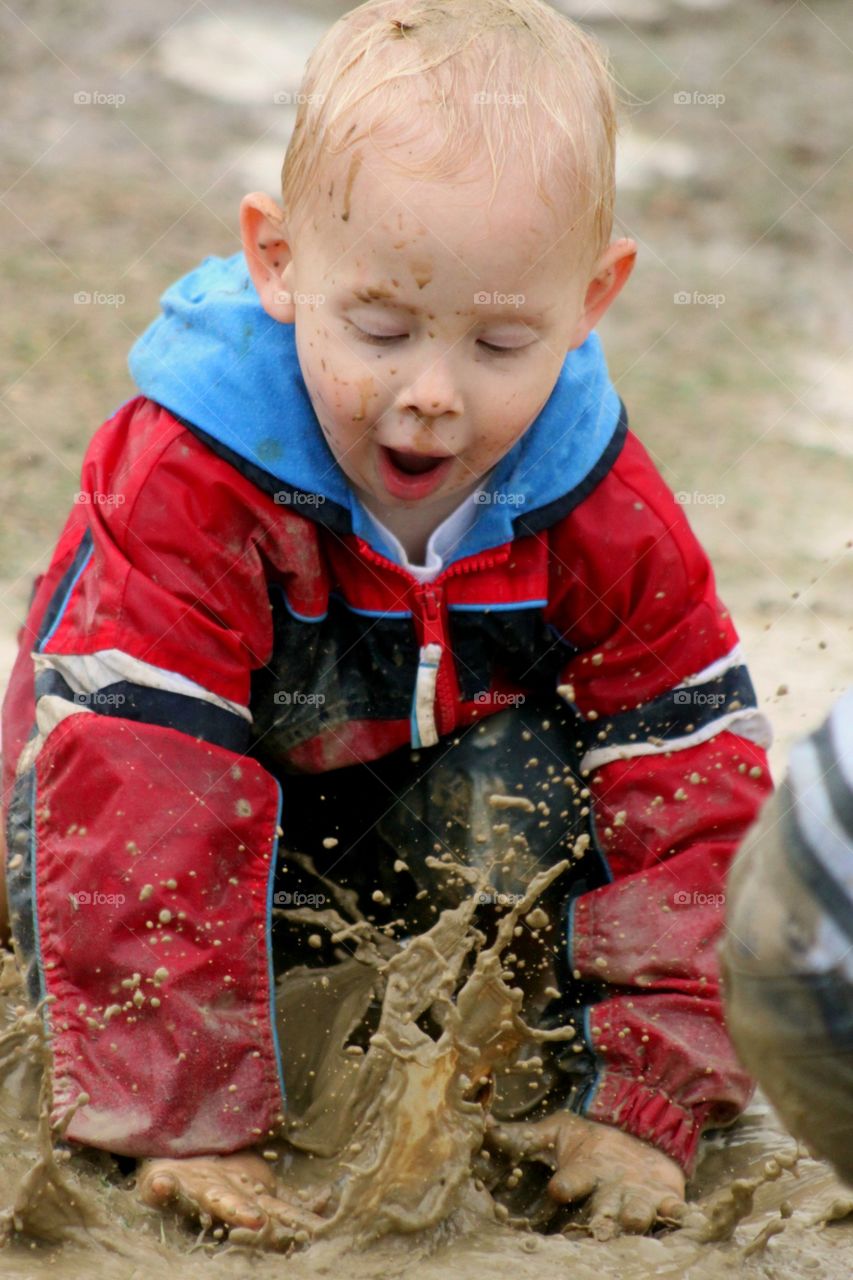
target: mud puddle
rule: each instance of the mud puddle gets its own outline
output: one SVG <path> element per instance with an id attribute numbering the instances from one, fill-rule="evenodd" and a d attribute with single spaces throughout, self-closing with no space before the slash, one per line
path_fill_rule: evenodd
<path id="1" fill-rule="evenodd" d="M 289 1145 L 274 1166 L 284 1188 L 304 1195 L 325 1187 L 331 1201 L 311 1242 L 276 1242 L 285 1253 L 261 1249 L 248 1231 L 219 1239 L 142 1206 L 110 1156 L 90 1149 L 52 1147 L 46 1120 L 49 1099 L 40 1066 L 43 1056 L 39 1014 L 25 1010 L 14 960 L 5 952 L 0 984 L 0 1147 L 0 1275 L 36 1280 L 58 1269 L 67 1277 L 236 1276 L 291 1276 L 298 1280 L 345 1273 L 354 1280 L 397 1277 L 537 1280 L 552 1276 L 646 1280 L 653 1276 L 710 1278 L 737 1275 L 849 1278 L 853 1253 L 853 1190 L 845 1189 L 826 1166 L 801 1152 L 760 1098 L 734 1128 L 710 1137 L 689 1191 L 690 1209 L 683 1226 L 646 1237 L 592 1240 L 578 1212 L 555 1233 L 543 1234 L 509 1213 L 499 1170 L 489 1171 L 481 1152 L 489 1092 L 515 1059 L 535 1078 L 548 1042 L 570 1039 L 569 1028 L 535 1031 L 524 1022 L 522 995 L 506 959 L 522 924 L 537 933 L 545 916 L 536 903 L 563 866 L 534 877 L 527 894 L 501 916 L 488 941 L 475 922 L 475 892 L 442 914 L 433 928 L 399 945 L 361 920 L 345 919 L 334 909 L 313 913 L 314 926 L 347 943 L 348 960 L 329 969 L 293 969 L 279 986 L 279 1022 L 288 1045 Z M 371 1034 L 358 1034 L 371 1004 L 377 1011 Z M 456 866 L 459 878 L 475 875 Z"/>

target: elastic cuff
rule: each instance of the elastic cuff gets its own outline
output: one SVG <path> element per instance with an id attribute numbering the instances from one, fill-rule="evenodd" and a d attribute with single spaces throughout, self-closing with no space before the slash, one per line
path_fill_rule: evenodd
<path id="1" fill-rule="evenodd" d="M 682 1167 L 687 1177 L 692 1173 L 703 1125 L 698 1109 L 688 1110 L 675 1103 L 661 1092 L 651 1089 L 631 1078 L 605 1071 L 600 1075 L 592 1100 L 584 1112 L 587 1118 L 612 1125 L 657 1147 Z"/>

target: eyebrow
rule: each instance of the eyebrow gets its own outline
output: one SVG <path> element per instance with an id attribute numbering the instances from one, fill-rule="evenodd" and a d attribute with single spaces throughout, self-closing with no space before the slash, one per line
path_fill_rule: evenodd
<path id="1" fill-rule="evenodd" d="M 504 306 L 487 307 L 483 305 L 473 307 L 463 314 L 526 324 L 543 324 L 548 318 L 548 313 L 554 308 L 547 308 L 544 312 Z M 378 304 L 390 306 L 404 311 L 414 316 L 425 314 L 420 308 L 400 300 L 389 290 L 372 286 L 350 289 L 351 296 L 355 301 L 368 305 Z"/>

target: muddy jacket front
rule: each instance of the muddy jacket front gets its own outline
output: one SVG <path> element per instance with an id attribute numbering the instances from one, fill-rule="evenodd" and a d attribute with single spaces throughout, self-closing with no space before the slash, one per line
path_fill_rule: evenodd
<path id="1" fill-rule="evenodd" d="M 433 583 L 418 583 L 383 544 L 325 444 L 300 372 L 292 329 L 266 317 L 240 256 L 209 259 L 165 293 L 162 313 L 131 353 L 138 392 L 95 433 L 83 463 L 81 488 L 47 571 L 37 582 L 4 708 L 4 785 L 13 927 L 32 999 L 50 995 L 45 1015 L 55 1057 L 55 1117 L 85 1094 L 66 1132 L 71 1139 L 134 1156 L 238 1150 L 277 1129 L 283 1109 L 281 1058 L 271 1011 L 270 913 L 279 834 L 288 832 L 277 773 L 326 771 L 378 759 L 408 743 L 428 745 L 504 707 L 509 693 L 559 689 L 576 719 L 605 884 L 574 899 L 565 930 L 569 971 L 599 994 L 587 1007 L 582 1029 L 595 1068 L 576 1109 L 653 1142 L 689 1169 L 702 1129 L 732 1120 L 748 1099 L 751 1083 L 736 1063 L 722 1021 L 715 953 L 729 859 L 769 789 L 765 731 L 730 617 L 717 598 L 712 570 L 684 515 L 628 424 L 595 335 L 567 357 L 550 398 L 533 425 L 488 477 L 475 521 Z"/>

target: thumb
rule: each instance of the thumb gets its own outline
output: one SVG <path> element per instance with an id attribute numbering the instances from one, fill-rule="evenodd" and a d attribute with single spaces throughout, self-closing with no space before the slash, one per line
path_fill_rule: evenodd
<path id="1" fill-rule="evenodd" d="M 585 1198 L 597 1189 L 599 1178 L 590 1162 L 576 1161 L 569 1165 L 559 1168 L 549 1182 L 547 1188 L 549 1195 L 559 1203 L 568 1203 Z"/>

